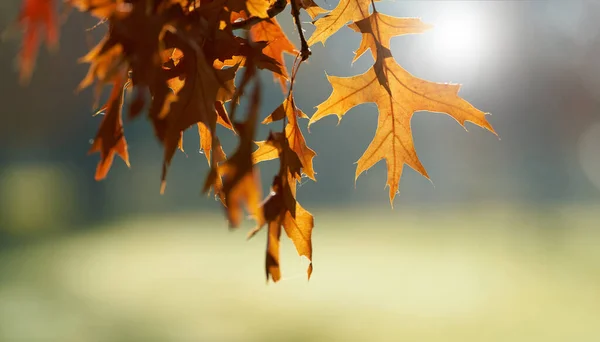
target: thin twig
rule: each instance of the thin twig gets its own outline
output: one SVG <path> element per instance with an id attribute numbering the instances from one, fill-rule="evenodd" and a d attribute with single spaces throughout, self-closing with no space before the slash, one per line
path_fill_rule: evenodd
<path id="1" fill-rule="evenodd" d="M 304 34 L 299 16 L 300 15 L 300 11 L 296 0 L 291 0 L 291 9 L 292 7 L 291 13 L 294 19 L 296 26 L 298 32 L 300 37 L 301 43 L 301 48 L 300 55 L 303 62 L 310 57 L 311 52 L 306 40 Z"/>

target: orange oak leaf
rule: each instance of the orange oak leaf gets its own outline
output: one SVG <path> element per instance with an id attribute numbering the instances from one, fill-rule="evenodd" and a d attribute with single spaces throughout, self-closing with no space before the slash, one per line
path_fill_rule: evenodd
<path id="1" fill-rule="evenodd" d="M 316 27 L 315 30 L 307 42 L 309 47 L 318 42 L 325 44 L 326 40 L 340 29 L 347 23 L 351 21 L 356 22 L 369 16 L 369 8 L 371 4 L 371 0 L 340 0 L 337 6 L 329 13 L 323 17 L 318 19 L 314 23 Z"/>
<path id="2" fill-rule="evenodd" d="M 202 192 L 208 194 L 210 194 L 211 189 L 213 189 L 216 198 L 218 196 L 222 204 L 226 206 L 225 194 L 223 190 L 223 176 L 222 171 L 218 167 L 221 163 L 225 162 L 227 157 L 217 136 L 213 136 L 213 139 L 211 143 L 211 146 L 214 152 L 209 163 L 211 169 L 205 180 Z"/>
<path id="3" fill-rule="evenodd" d="M 333 87 L 333 91 L 329 98 L 317 106 L 317 110 L 309 122 L 309 126 L 323 117 L 334 114 L 338 116 L 338 121 L 350 109 L 362 103 L 375 102 L 379 111 L 378 124 L 374 139 L 357 163 L 355 178 L 384 158 L 387 165 L 387 181 L 390 203 L 393 207 L 393 200 L 397 193 L 404 163 L 408 165 L 427 178 L 429 178 L 415 151 L 410 124 L 413 114 L 418 111 L 429 111 L 449 114 L 463 126 L 467 120 L 494 133 L 492 127 L 486 119 L 485 114 L 457 95 L 461 86 L 454 84 L 434 83 L 415 77 L 398 65 L 388 49 L 390 37 L 394 35 L 394 25 L 381 24 L 378 19 L 388 20 L 387 16 L 383 17 L 376 12 L 366 21 L 362 21 L 355 25 L 363 34 L 362 49 L 371 48 L 376 58 L 375 65 L 361 75 L 346 77 L 326 76 Z M 401 29 L 395 33 L 404 33 Z M 389 30 L 384 32 L 384 26 Z M 379 28 L 374 30 L 374 26 Z"/>
<path id="4" fill-rule="evenodd" d="M 260 209 L 261 195 L 260 179 L 258 170 L 254 165 L 252 161 L 252 155 L 253 141 L 258 121 L 258 110 L 260 102 L 260 86 L 256 85 L 253 92 L 248 116 L 246 120 L 243 124 L 237 124 L 236 130 L 240 135 L 240 141 L 237 149 L 232 156 L 223 163 L 217 167 L 217 171 L 208 176 L 218 181 L 219 176 L 225 177 L 222 187 L 222 192 L 225 199 L 225 205 L 230 227 L 234 228 L 239 226 L 243 216 L 243 211 L 242 206 L 245 205 L 247 212 L 254 217 L 260 223 L 263 219 L 262 211 Z M 214 186 L 216 192 L 218 186 Z"/>
<path id="5" fill-rule="evenodd" d="M 167 170 L 176 150 L 183 131 L 195 124 L 203 123 L 210 132 L 215 132 L 218 115 L 215 102 L 226 102 L 232 98 L 235 88 L 233 81 L 238 67 L 233 67 L 225 69 L 215 69 L 206 59 L 201 49 L 191 49 L 183 52 L 183 60 L 179 63 L 185 71 L 184 84 L 176 94 L 172 94 L 164 101 L 168 109 L 162 110 L 158 116 L 152 118 L 160 141 L 164 144 L 164 156 L 161 191 L 164 191 Z"/>
<path id="6" fill-rule="evenodd" d="M 296 185 L 300 178 L 300 171 L 302 164 L 295 152 L 291 150 L 288 140 L 282 133 L 271 133 L 268 140 L 258 144 L 259 148 L 255 153 L 255 161 L 259 162 L 265 160 L 271 159 L 272 151 L 276 151 L 280 161 L 280 169 L 278 175 L 274 177 L 271 189 L 271 193 L 266 199 L 262 207 L 263 219 L 258 221 L 257 227 L 249 233 L 249 237 L 253 237 L 266 223 L 268 226 L 266 259 L 265 263 L 267 280 L 270 278 L 275 282 L 279 281 L 281 277 L 279 258 L 281 227 L 285 230 L 286 234 L 292 241 L 299 255 L 304 256 L 309 260 L 310 264 L 307 270 L 309 280 L 313 270 L 312 259 L 312 230 L 314 226 L 314 217 L 296 201 Z"/>
<path id="7" fill-rule="evenodd" d="M 95 101 L 97 101 L 102 89 L 105 84 L 113 82 L 113 78 L 123 69 L 123 46 L 108 35 L 83 57 L 78 61 L 81 63 L 89 63 L 90 66 L 86 75 L 79 85 L 77 90 L 81 90 L 91 85 L 97 79 L 97 84 L 95 88 Z"/>
<path id="8" fill-rule="evenodd" d="M 124 83 L 125 76 L 115 77 L 113 84 L 111 93 L 107 103 L 101 110 L 105 112 L 102 122 L 91 147 L 88 153 L 100 153 L 101 159 L 97 166 L 95 177 L 97 181 L 105 178 L 112 164 L 115 154 L 119 155 L 125 162 L 129 168 L 129 159 L 126 142 L 123 131 L 122 112 L 123 97 L 125 82 Z"/>
<path id="9" fill-rule="evenodd" d="M 284 61 L 283 53 L 287 53 L 291 55 L 296 55 L 297 53 L 295 46 L 293 44 L 288 38 L 275 18 L 264 20 L 252 26 L 250 32 L 252 39 L 257 42 L 264 41 L 268 44 L 262 50 L 265 55 L 270 57 L 277 61 L 281 66 L 282 74 L 273 73 L 274 78 L 280 82 L 282 89 L 286 88 L 287 81 L 289 77 Z"/>
<path id="10" fill-rule="evenodd" d="M 205 156 L 210 166 L 211 165 L 211 161 L 213 146 L 213 138 L 216 138 L 207 126 L 203 122 L 198 122 L 198 131 L 200 139 L 200 149 Z M 228 129 L 233 130 L 233 128 L 222 102 L 216 100 L 215 105 L 215 109 L 217 113 L 217 123 Z M 219 151 L 217 153 L 224 153 L 220 144 L 216 147 Z M 217 157 L 219 163 L 221 161 L 219 157 Z"/>
<path id="11" fill-rule="evenodd" d="M 256 141 L 255 143 L 258 147 L 258 149 L 254 151 L 252 156 L 254 164 L 258 163 L 262 161 L 266 161 L 276 159 L 279 157 L 279 152 L 276 146 L 272 144 L 270 144 L 266 141 Z"/>
<path id="12" fill-rule="evenodd" d="M 460 85 L 430 82 L 412 75 L 395 61 L 390 50 L 391 39 L 396 36 L 423 32 L 432 27 L 415 18 L 397 18 L 376 12 L 374 0 L 343 0 L 328 14 L 312 0 L 60 0 L 70 6 L 99 18 L 109 28 L 106 37 L 80 60 L 90 65 L 79 89 L 95 84 L 96 101 L 105 85 L 113 86 L 110 97 L 101 110 L 105 113 L 89 152 L 101 154 L 94 177 L 98 180 L 105 178 L 117 154 L 129 167 L 128 150 L 123 127 L 123 102 L 129 103 L 128 118 L 133 120 L 146 110 L 157 138 L 164 148 L 161 193 L 165 188 L 167 171 L 177 149 L 183 150 L 183 132 L 192 126 L 199 134 L 199 150 L 205 154 L 210 168 L 203 187 L 205 194 L 214 191 L 223 204 L 231 228 L 238 227 L 248 212 L 257 222 L 249 238 L 267 226 L 267 241 L 265 269 L 267 279 L 276 282 L 281 279 L 280 242 L 282 231 L 291 239 L 299 255 L 309 259 L 307 273 L 309 280 L 313 270 L 312 247 L 313 216 L 297 202 L 297 185 L 305 176 L 315 180 L 313 161 L 316 153 L 308 147 L 299 125 L 299 118 L 308 118 L 295 104 L 292 89 L 299 66 L 310 55 L 299 18 L 298 8 L 306 10 L 316 27 L 307 44 L 323 43 L 345 25 L 363 36 L 352 63 L 370 50 L 374 60 L 373 66 L 363 74 L 350 77 L 327 76 L 333 88 L 329 97 L 319 105 L 308 126 L 328 115 L 337 115 L 339 121 L 352 108 L 363 103 L 375 103 L 378 109 L 378 125 L 372 141 L 357 162 L 355 182 L 361 174 L 383 159 L 386 163 L 389 198 L 392 207 L 405 164 L 429 178 L 415 151 L 411 128 L 413 114 L 422 110 L 448 114 L 463 126 L 469 121 L 494 133 L 484 113 L 459 96 Z M 25 31 L 20 58 L 21 83 L 29 79 L 34 66 L 40 43 L 45 40 L 50 49 L 58 43 L 58 26 L 53 6 L 56 0 L 24 0 L 18 21 Z M 254 142 L 258 125 L 261 94 L 259 69 L 269 70 L 285 91 L 289 81 L 289 91 L 285 99 L 262 123 L 284 120 L 283 132 L 270 134 L 267 140 Z M 297 38 L 303 47 L 289 75 L 283 55 L 299 53 L 275 18 L 291 2 Z M 270 194 L 262 200 L 258 162 L 279 158 L 279 170 L 273 180 Z M 217 123 L 230 130 L 240 139 L 234 153 L 228 159 L 223 149 L 216 129 Z M 249 94 L 250 110 L 242 124 L 235 117 L 236 109 Z M 125 90 L 131 90 L 133 97 L 124 102 Z M 228 113 L 224 106 L 231 101 Z"/>
<path id="13" fill-rule="evenodd" d="M 290 149 L 296 153 L 302 165 L 302 169 L 309 178 L 316 181 L 313 165 L 313 159 L 316 155 L 316 153 L 306 145 L 306 142 L 298 124 L 298 118 L 308 118 L 305 113 L 304 113 L 299 109 L 295 105 L 292 92 L 291 92 L 281 105 L 276 108 L 268 117 L 264 119 L 262 123 L 266 124 L 287 118 L 287 123 L 285 129 L 285 135 Z"/>
<path id="14" fill-rule="evenodd" d="M 39 47 L 40 40 L 44 39 L 49 49 L 54 50 L 58 44 L 59 34 L 53 0 L 23 0 L 22 7 L 18 19 L 18 24 L 24 26 L 25 30 L 22 47 L 19 55 L 20 83 L 27 84 L 31 77 L 34 69 Z M 44 34 L 42 38 L 39 37 Z"/>

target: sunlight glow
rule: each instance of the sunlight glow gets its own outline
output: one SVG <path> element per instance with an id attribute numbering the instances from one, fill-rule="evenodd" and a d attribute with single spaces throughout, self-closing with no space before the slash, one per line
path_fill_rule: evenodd
<path id="1" fill-rule="evenodd" d="M 489 30 L 486 26 L 485 15 L 474 6 L 465 6 L 460 3 L 455 2 L 451 2 L 451 6 L 439 6 L 432 18 L 427 18 L 427 22 L 433 24 L 434 28 L 431 32 L 434 42 L 432 46 L 433 52 L 441 63 L 450 66 L 468 65 L 477 62 L 482 59 L 486 48 L 486 43 L 491 39 Z"/>

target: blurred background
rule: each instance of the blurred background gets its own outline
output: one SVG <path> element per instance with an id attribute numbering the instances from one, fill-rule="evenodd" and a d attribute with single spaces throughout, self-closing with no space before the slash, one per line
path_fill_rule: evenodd
<path id="1" fill-rule="evenodd" d="M 228 231 L 219 203 L 199 193 L 208 169 L 194 128 L 185 134 L 186 153 L 178 152 L 170 169 L 166 194 L 159 194 L 162 153 L 145 119 L 124 123 L 132 168 L 117 158 L 106 180 L 97 182 L 92 178 L 99 155 L 86 155 L 101 119 L 93 116 L 91 89 L 74 93 L 88 66 L 76 61 L 99 41 L 106 28 L 85 31 L 97 22 L 75 11 L 64 17 L 58 53 L 41 50 L 32 82 L 26 87 L 18 86 L 15 62 L 21 35 L 8 33 L 0 46 L 0 97 L 2 121 L 0 128 L 0 341 L 528 341 L 600 341 L 600 91 L 600 1 L 378 1 L 377 10 L 393 16 L 420 17 L 435 28 L 420 35 L 393 38 L 392 51 L 399 63 L 414 75 L 431 81 L 461 83 L 461 96 L 486 113 L 501 139 L 469 123 L 467 132 L 450 117 L 436 113 L 418 112 L 412 121 L 416 149 L 433 182 L 405 167 L 400 194 L 391 210 L 385 185 L 385 164 L 381 162 L 354 183 L 355 165 L 375 133 L 377 110 L 372 103 L 353 108 L 337 127 L 333 116 L 304 130 L 308 145 L 319 154 L 314 160 L 318 183 L 307 179 L 298 190 L 299 201 L 315 215 L 313 275 L 309 283 L 305 277 L 306 260 L 298 258 L 290 241 L 283 237 L 282 282 L 266 285 L 264 275 L 265 233 L 246 242 L 244 230 L 253 226 L 249 220 L 240 231 Z M 372 64 L 369 54 L 350 64 L 361 37 L 345 27 L 327 41 L 327 47 L 315 45 L 309 62 L 302 66 L 295 89 L 297 105 L 310 116 L 331 91 L 325 75 L 350 76 L 365 72 Z M 263 118 L 282 102 L 283 94 L 270 75 L 264 75 Z M 18 14 L 20 0 L 0 0 L 0 31 L 9 28 Z M 287 9 L 278 18 L 291 40 L 300 45 Z M 276 161 L 260 166 L 265 192 L 277 165 Z M 222 140 L 227 152 L 231 152 L 237 139 L 223 131 Z M 337 0 L 315 0 L 326 9 L 334 9 Z M 304 14 L 306 34 L 314 30 Z M 270 127 L 262 127 L 259 137 L 265 137 Z"/>

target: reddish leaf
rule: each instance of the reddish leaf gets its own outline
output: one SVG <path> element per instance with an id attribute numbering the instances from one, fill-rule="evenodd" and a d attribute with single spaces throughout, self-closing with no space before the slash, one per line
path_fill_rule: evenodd
<path id="1" fill-rule="evenodd" d="M 46 41 L 47 46 L 51 49 L 55 49 L 58 44 L 59 34 L 53 0 L 23 0 L 21 11 L 19 15 L 18 22 L 25 30 L 22 47 L 19 58 L 20 74 L 20 82 L 23 84 L 28 83 L 34 69 L 40 42 L 42 39 Z"/>

